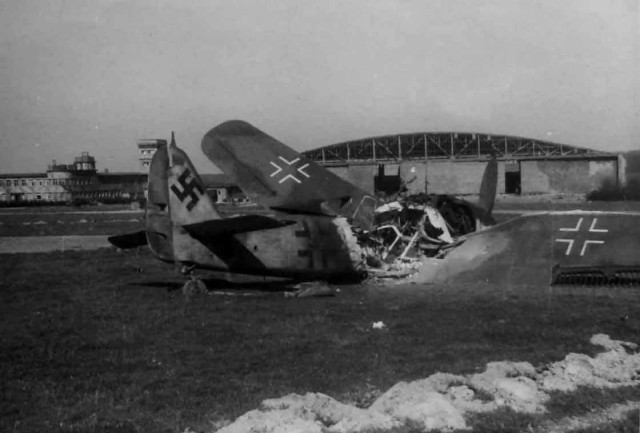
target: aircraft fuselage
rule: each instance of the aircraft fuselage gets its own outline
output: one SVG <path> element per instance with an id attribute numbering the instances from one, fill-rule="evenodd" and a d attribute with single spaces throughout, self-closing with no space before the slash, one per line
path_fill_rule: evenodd
<path id="1" fill-rule="evenodd" d="M 361 272 L 359 264 L 362 260 L 359 247 L 346 219 L 316 215 L 289 215 L 285 217 L 295 223 L 286 226 L 264 230 L 259 230 L 202 240 L 195 239 L 180 227 L 174 227 L 173 238 L 175 256 L 173 260 L 187 265 L 192 264 L 202 269 L 258 275 L 285 277 L 300 280 L 343 278 L 357 278 Z"/>

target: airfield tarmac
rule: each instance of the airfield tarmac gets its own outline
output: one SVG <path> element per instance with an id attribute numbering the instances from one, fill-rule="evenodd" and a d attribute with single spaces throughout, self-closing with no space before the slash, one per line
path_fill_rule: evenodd
<path id="1" fill-rule="evenodd" d="M 84 250 L 95 250 L 99 248 L 107 248 L 111 246 L 105 235 L 86 235 L 82 236 L 74 235 L 68 236 L 39 236 L 27 237 L 29 236 L 0 237 L 0 254 L 31 253 L 37 253 L 57 251 Z"/>

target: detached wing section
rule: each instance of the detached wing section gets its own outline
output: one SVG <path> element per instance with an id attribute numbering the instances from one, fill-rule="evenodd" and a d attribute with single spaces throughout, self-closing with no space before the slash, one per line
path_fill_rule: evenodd
<path id="1" fill-rule="evenodd" d="M 206 156 L 241 188 L 250 199 L 266 207 L 285 212 L 317 214 L 347 217 L 355 225 L 368 230 L 373 222 L 374 211 L 378 203 L 374 197 L 303 156 L 289 147 L 244 121 L 228 121 L 209 131 L 202 140 L 202 149 Z"/>

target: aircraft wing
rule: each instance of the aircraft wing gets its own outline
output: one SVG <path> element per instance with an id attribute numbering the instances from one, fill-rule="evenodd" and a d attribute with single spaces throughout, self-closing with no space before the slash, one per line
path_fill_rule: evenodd
<path id="1" fill-rule="evenodd" d="M 277 220 L 266 216 L 258 215 L 246 215 L 232 218 L 216 219 L 206 221 L 182 226 L 188 233 L 198 239 L 210 239 L 222 236 L 232 235 L 245 232 L 277 228 L 296 223 L 295 221 Z"/>
<path id="2" fill-rule="evenodd" d="M 228 121 L 210 130 L 202 140 L 202 149 L 206 156 L 238 185 L 250 199 L 266 207 L 285 212 L 298 213 L 321 214 L 347 217 L 353 224 L 366 229 L 370 228 L 373 222 L 374 211 L 378 204 L 377 199 L 371 195 L 303 156 L 289 147 L 244 121 Z"/>
<path id="3" fill-rule="evenodd" d="M 118 248 L 123 249 L 135 248 L 140 246 L 144 246 L 148 244 L 147 238 L 145 230 L 141 230 L 133 233 L 128 233 L 126 234 L 111 236 L 107 238 L 110 243 Z"/>

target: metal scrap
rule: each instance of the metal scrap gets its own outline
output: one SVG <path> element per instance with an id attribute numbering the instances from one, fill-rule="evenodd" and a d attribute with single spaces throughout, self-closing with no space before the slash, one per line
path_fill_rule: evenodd
<path id="1" fill-rule="evenodd" d="M 403 278 L 411 275 L 419 269 L 422 257 L 441 258 L 452 245 L 460 244 L 459 237 L 476 229 L 473 219 L 446 196 L 423 195 L 402 197 L 395 201 L 387 203 L 375 209 L 374 225 L 371 230 L 356 233 L 369 276 L 380 278 Z"/>

